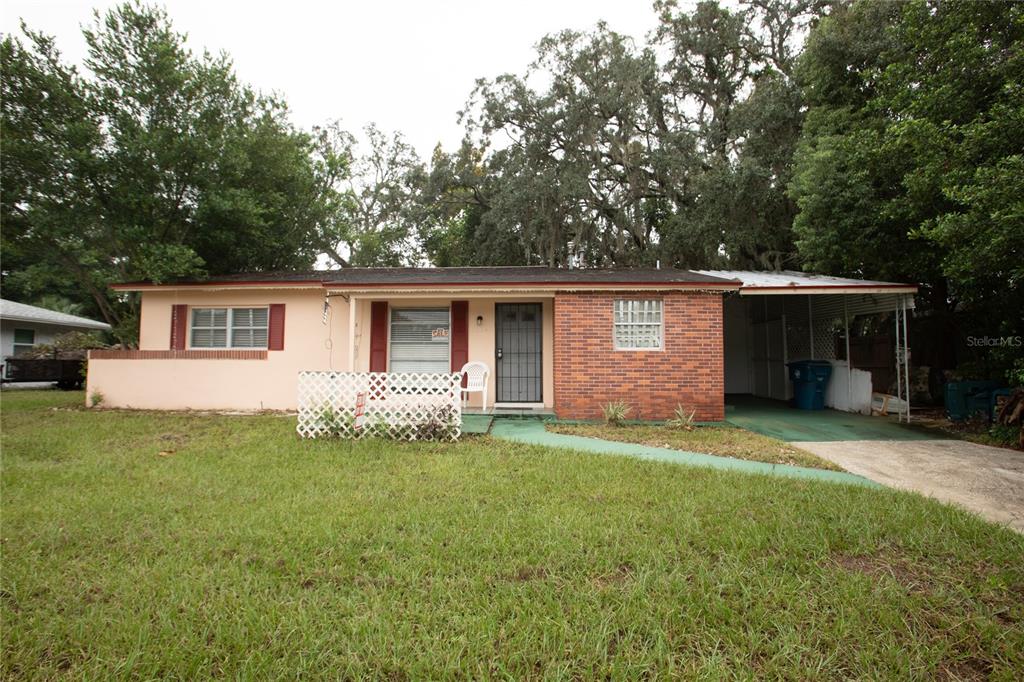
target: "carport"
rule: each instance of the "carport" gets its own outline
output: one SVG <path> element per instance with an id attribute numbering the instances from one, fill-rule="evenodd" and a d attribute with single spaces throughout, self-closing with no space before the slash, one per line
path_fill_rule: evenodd
<path id="1" fill-rule="evenodd" d="M 785 402 L 793 396 L 786 363 L 801 360 L 827 360 L 834 366 L 826 397 L 826 405 L 837 410 L 871 414 L 872 381 L 888 383 L 888 371 L 892 372 L 895 385 L 895 407 L 900 421 L 909 421 L 909 353 L 907 349 L 907 316 L 914 306 L 915 285 L 834 277 L 794 271 L 762 272 L 722 270 L 705 270 L 702 274 L 738 280 L 743 284 L 737 293 L 727 296 L 724 303 L 724 366 L 727 403 L 741 403 L 744 396 Z M 857 344 L 863 359 L 858 367 L 857 353 L 851 355 L 850 324 L 859 316 L 891 314 L 894 343 L 873 347 Z M 781 409 L 784 403 L 776 402 L 775 406 Z"/>

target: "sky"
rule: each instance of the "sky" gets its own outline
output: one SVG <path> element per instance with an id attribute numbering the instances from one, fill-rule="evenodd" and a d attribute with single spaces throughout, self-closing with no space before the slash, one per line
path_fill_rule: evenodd
<path id="1" fill-rule="evenodd" d="M 603 19 L 614 30 L 641 41 L 657 22 L 651 0 L 441 0 L 415 2 L 411 0 L 350 1 L 263 0 L 170 0 L 165 5 L 177 31 L 186 33 L 192 51 L 228 52 L 241 79 L 264 92 L 278 92 L 288 102 L 294 123 L 305 128 L 339 119 L 352 132 L 373 121 L 384 131 L 401 131 L 422 157 L 428 158 L 437 142 L 452 150 L 463 137 L 456 113 L 464 106 L 477 78 L 523 72 L 534 57 L 533 46 L 543 35 L 566 28 L 587 30 Z M 0 32 L 17 33 L 20 18 L 32 28 L 54 36 L 66 59 L 79 65 L 86 54 L 80 26 L 91 22 L 93 8 L 102 10 L 117 3 L 106 0 L 5 0 L 0 11 Z"/>

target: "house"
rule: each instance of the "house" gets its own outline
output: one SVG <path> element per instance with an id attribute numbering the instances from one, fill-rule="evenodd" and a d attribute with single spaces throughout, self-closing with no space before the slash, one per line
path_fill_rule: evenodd
<path id="1" fill-rule="evenodd" d="M 809 355 L 813 356 L 823 318 L 805 300 L 809 294 L 827 299 L 830 326 L 837 310 L 831 297 L 857 296 L 853 309 L 899 308 L 914 286 L 787 274 L 783 283 L 745 282 L 739 273 L 698 272 L 672 269 L 566 269 L 539 267 L 474 267 L 470 268 L 352 268 L 334 271 L 237 275 L 171 283 L 127 283 L 114 286 L 118 291 L 141 293 L 139 350 L 91 351 L 87 391 L 101 393 L 107 406 L 153 409 L 295 409 L 297 373 L 304 370 L 372 372 L 456 372 L 468 361 L 483 361 L 492 371 L 487 404 L 503 407 L 538 407 L 570 419 L 598 418 L 602 403 L 625 399 L 640 419 L 665 419 L 681 404 L 699 420 L 723 420 L 729 380 L 742 392 L 784 396 L 786 352 L 770 346 L 787 326 L 777 321 L 792 307 L 802 309 Z M 750 305 L 746 295 L 761 295 L 765 305 Z M 799 296 L 797 305 L 783 299 Z"/>
<path id="2" fill-rule="evenodd" d="M 73 331 L 110 331 L 110 325 L 94 320 L 12 301 L 0 299 L 0 355 L 4 360 L 4 378 L 7 378 L 6 359 L 10 357 L 16 357 L 37 345 L 53 343 L 58 335 Z"/>

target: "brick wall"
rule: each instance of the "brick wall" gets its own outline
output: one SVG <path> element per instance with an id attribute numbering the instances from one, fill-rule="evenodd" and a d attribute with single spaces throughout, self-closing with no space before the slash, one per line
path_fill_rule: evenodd
<path id="1" fill-rule="evenodd" d="M 601 417 L 601 404 L 622 399 L 632 407 L 631 418 L 653 420 L 670 418 L 678 404 L 696 410 L 697 421 L 719 421 L 724 419 L 724 386 L 722 292 L 674 292 L 642 293 L 557 293 L 554 307 L 554 356 L 555 412 L 560 419 L 596 419 Z M 613 303 L 618 298 L 645 299 L 658 298 L 663 301 L 664 330 L 662 351 L 615 351 L 613 341 Z"/>

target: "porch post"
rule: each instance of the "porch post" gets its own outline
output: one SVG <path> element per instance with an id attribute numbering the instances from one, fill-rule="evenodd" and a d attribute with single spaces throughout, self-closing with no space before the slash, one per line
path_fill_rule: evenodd
<path id="1" fill-rule="evenodd" d="M 903 324 L 903 352 L 906 408 L 906 420 L 909 425 L 910 422 L 910 392 L 909 369 L 909 348 L 907 318 L 907 306 L 906 295 L 901 295 Z"/>
<path id="2" fill-rule="evenodd" d="M 814 361 L 814 337 L 813 320 L 812 297 L 809 293 L 807 296 L 808 310 L 808 321 L 809 343 L 809 359 Z"/>
<path id="3" fill-rule="evenodd" d="M 355 332 L 357 319 L 356 310 L 357 300 L 355 296 L 350 296 L 349 301 L 348 341 L 348 371 L 352 372 L 356 371 L 355 365 L 356 351 L 355 345 L 357 336 Z"/>
<path id="4" fill-rule="evenodd" d="M 899 302 L 897 301 L 894 312 L 895 334 L 895 354 L 897 389 L 897 398 L 902 401 L 902 388 L 903 388 L 901 352 L 900 335 L 901 331 Z M 898 421 L 902 422 L 902 407 L 900 407 L 898 413 Z"/>
<path id="5" fill-rule="evenodd" d="M 844 325 L 845 353 L 847 362 L 848 374 L 847 393 L 848 391 L 848 411 L 852 411 L 852 358 L 850 352 L 850 343 L 848 319 L 848 314 L 847 295 L 843 295 L 844 311 Z"/>

